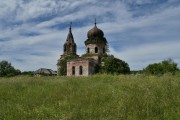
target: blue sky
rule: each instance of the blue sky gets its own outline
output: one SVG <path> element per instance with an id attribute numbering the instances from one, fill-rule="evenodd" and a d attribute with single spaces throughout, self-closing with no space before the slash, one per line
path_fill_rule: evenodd
<path id="1" fill-rule="evenodd" d="M 72 31 L 78 47 L 77 52 L 80 55 L 86 52 L 84 42 L 87 38 L 87 33 L 94 25 L 94 19 L 97 18 L 97 26 L 104 31 L 105 36 L 109 43 L 110 54 L 112 54 L 121 59 L 127 62 L 132 70 L 137 70 L 142 69 L 151 63 L 159 62 L 165 59 L 172 58 L 178 65 L 180 68 L 180 53 L 179 55 L 180 47 L 180 0 L 113 0 L 113 2 L 109 0 L 34 0 L 0 0 L 0 60 L 6 60 L 12 63 L 14 67 L 23 71 L 35 70 L 39 68 L 50 68 L 56 71 L 56 63 L 63 51 L 63 45 L 66 39 L 68 32 L 69 24 L 72 20 Z"/>

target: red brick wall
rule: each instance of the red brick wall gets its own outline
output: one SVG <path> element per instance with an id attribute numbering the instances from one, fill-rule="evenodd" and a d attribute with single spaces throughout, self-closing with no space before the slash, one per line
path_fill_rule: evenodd
<path id="1" fill-rule="evenodd" d="M 83 72 L 82 76 L 88 76 L 90 74 L 89 67 L 89 63 L 91 63 L 87 60 L 84 60 L 80 61 L 73 61 L 67 62 L 67 76 L 72 76 L 73 75 L 72 72 L 72 68 L 74 65 L 75 69 L 75 76 L 80 76 L 79 71 L 79 67 L 82 66 L 83 68 Z"/>

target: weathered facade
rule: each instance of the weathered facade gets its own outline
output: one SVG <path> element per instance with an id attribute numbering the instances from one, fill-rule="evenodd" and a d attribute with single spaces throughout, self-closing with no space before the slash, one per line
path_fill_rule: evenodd
<path id="1" fill-rule="evenodd" d="M 82 76 L 80 75 L 85 76 L 86 76 L 90 75 L 95 74 L 95 70 L 94 70 L 97 63 L 96 62 L 94 59 L 90 59 L 80 58 L 79 59 L 73 60 L 67 62 L 67 76 L 74 76 L 72 75 L 77 76 Z"/>
<path id="2" fill-rule="evenodd" d="M 75 41 L 74 43 L 73 33 L 72 35 L 71 24 L 70 26 L 68 35 L 66 41 L 64 45 L 64 53 L 63 53 L 58 61 L 57 68 L 58 69 L 57 71 L 58 75 L 62 75 L 61 74 L 62 65 L 60 64 L 64 59 L 68 57 L 73 57 L 65 63 L 67 68 L 66 69 L 66 75 L 69 76 L 86 76 L 90 75 L 95 74 L 97 70 L 96 69 L 99 64 L 101 64 L 99 57 L 99 54 L 106 54 L 107 48 L 107 43 L 106 39 L 102 30 L 97 27 L 96 22 L 95 23 L 94 27 L 90 30 L 88 31 L 87 35 L 87 39 L 85 42 L 86 48 L 86 52 L 84 56 L 80 57 L 76 54 L 76 51 L 77 47 Z"/>

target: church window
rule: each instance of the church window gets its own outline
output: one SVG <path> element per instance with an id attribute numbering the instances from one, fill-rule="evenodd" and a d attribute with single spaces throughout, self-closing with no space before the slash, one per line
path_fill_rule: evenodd
<path id="1" fill-rule="evenodd" d="M 74 47 L 74 53 L 76 53 L 76 44 Z"/>
<path id="2" fill-rule="evenodd" d="M 83 67 L 81 65 L 79 68 L 79 75 L 82 75 L 83 73 Z"/>
<path id="3" fill-rule="evenodd" d="M 90 49 L 88 47 L 87 49 L 87 53 L 90 53 Z"/>
<path id="4" fill-rule="evenodd" d="M 64 46 L 64 52 L 66 52 L 66 46 Z"/>
<path id="5" fill-rule="evenodd" d="M 75 67 L 73 65 L 72 70 L 72 75 L 75 75 Z"/>
<path id="6" fill-rule="evenodd" d="M 103 53 L 105 53 L 105 48 L 103 46 Z"/>
<path id="7" fill-rule="evenodd" d="M 99 48 L 95 47 L 95 53 L 98 53 L 98 49 Z"/>

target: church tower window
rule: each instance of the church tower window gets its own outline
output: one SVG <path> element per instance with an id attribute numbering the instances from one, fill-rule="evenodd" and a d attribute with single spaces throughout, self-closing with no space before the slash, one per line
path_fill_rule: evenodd
<path id="1" fill-rule="evenodd" d="M 76 53 L 76 45 L 74 45 L 74 53 Z"/>
<path id="2" fill-rule="evenodd" d="M 98 53 L 98 49 L 99 48 L 95 47 L 95 53 Z"/>
<path id="3" fill-rule="evenodd" d="M 87 49 L 87 53 L 90 53 L 90 49 L 88 47 Z"/>
<path id="4" fill-rule="evenodd" d="M 103 47 L 103 53 L 105 53 L 105 47 Z"/>

